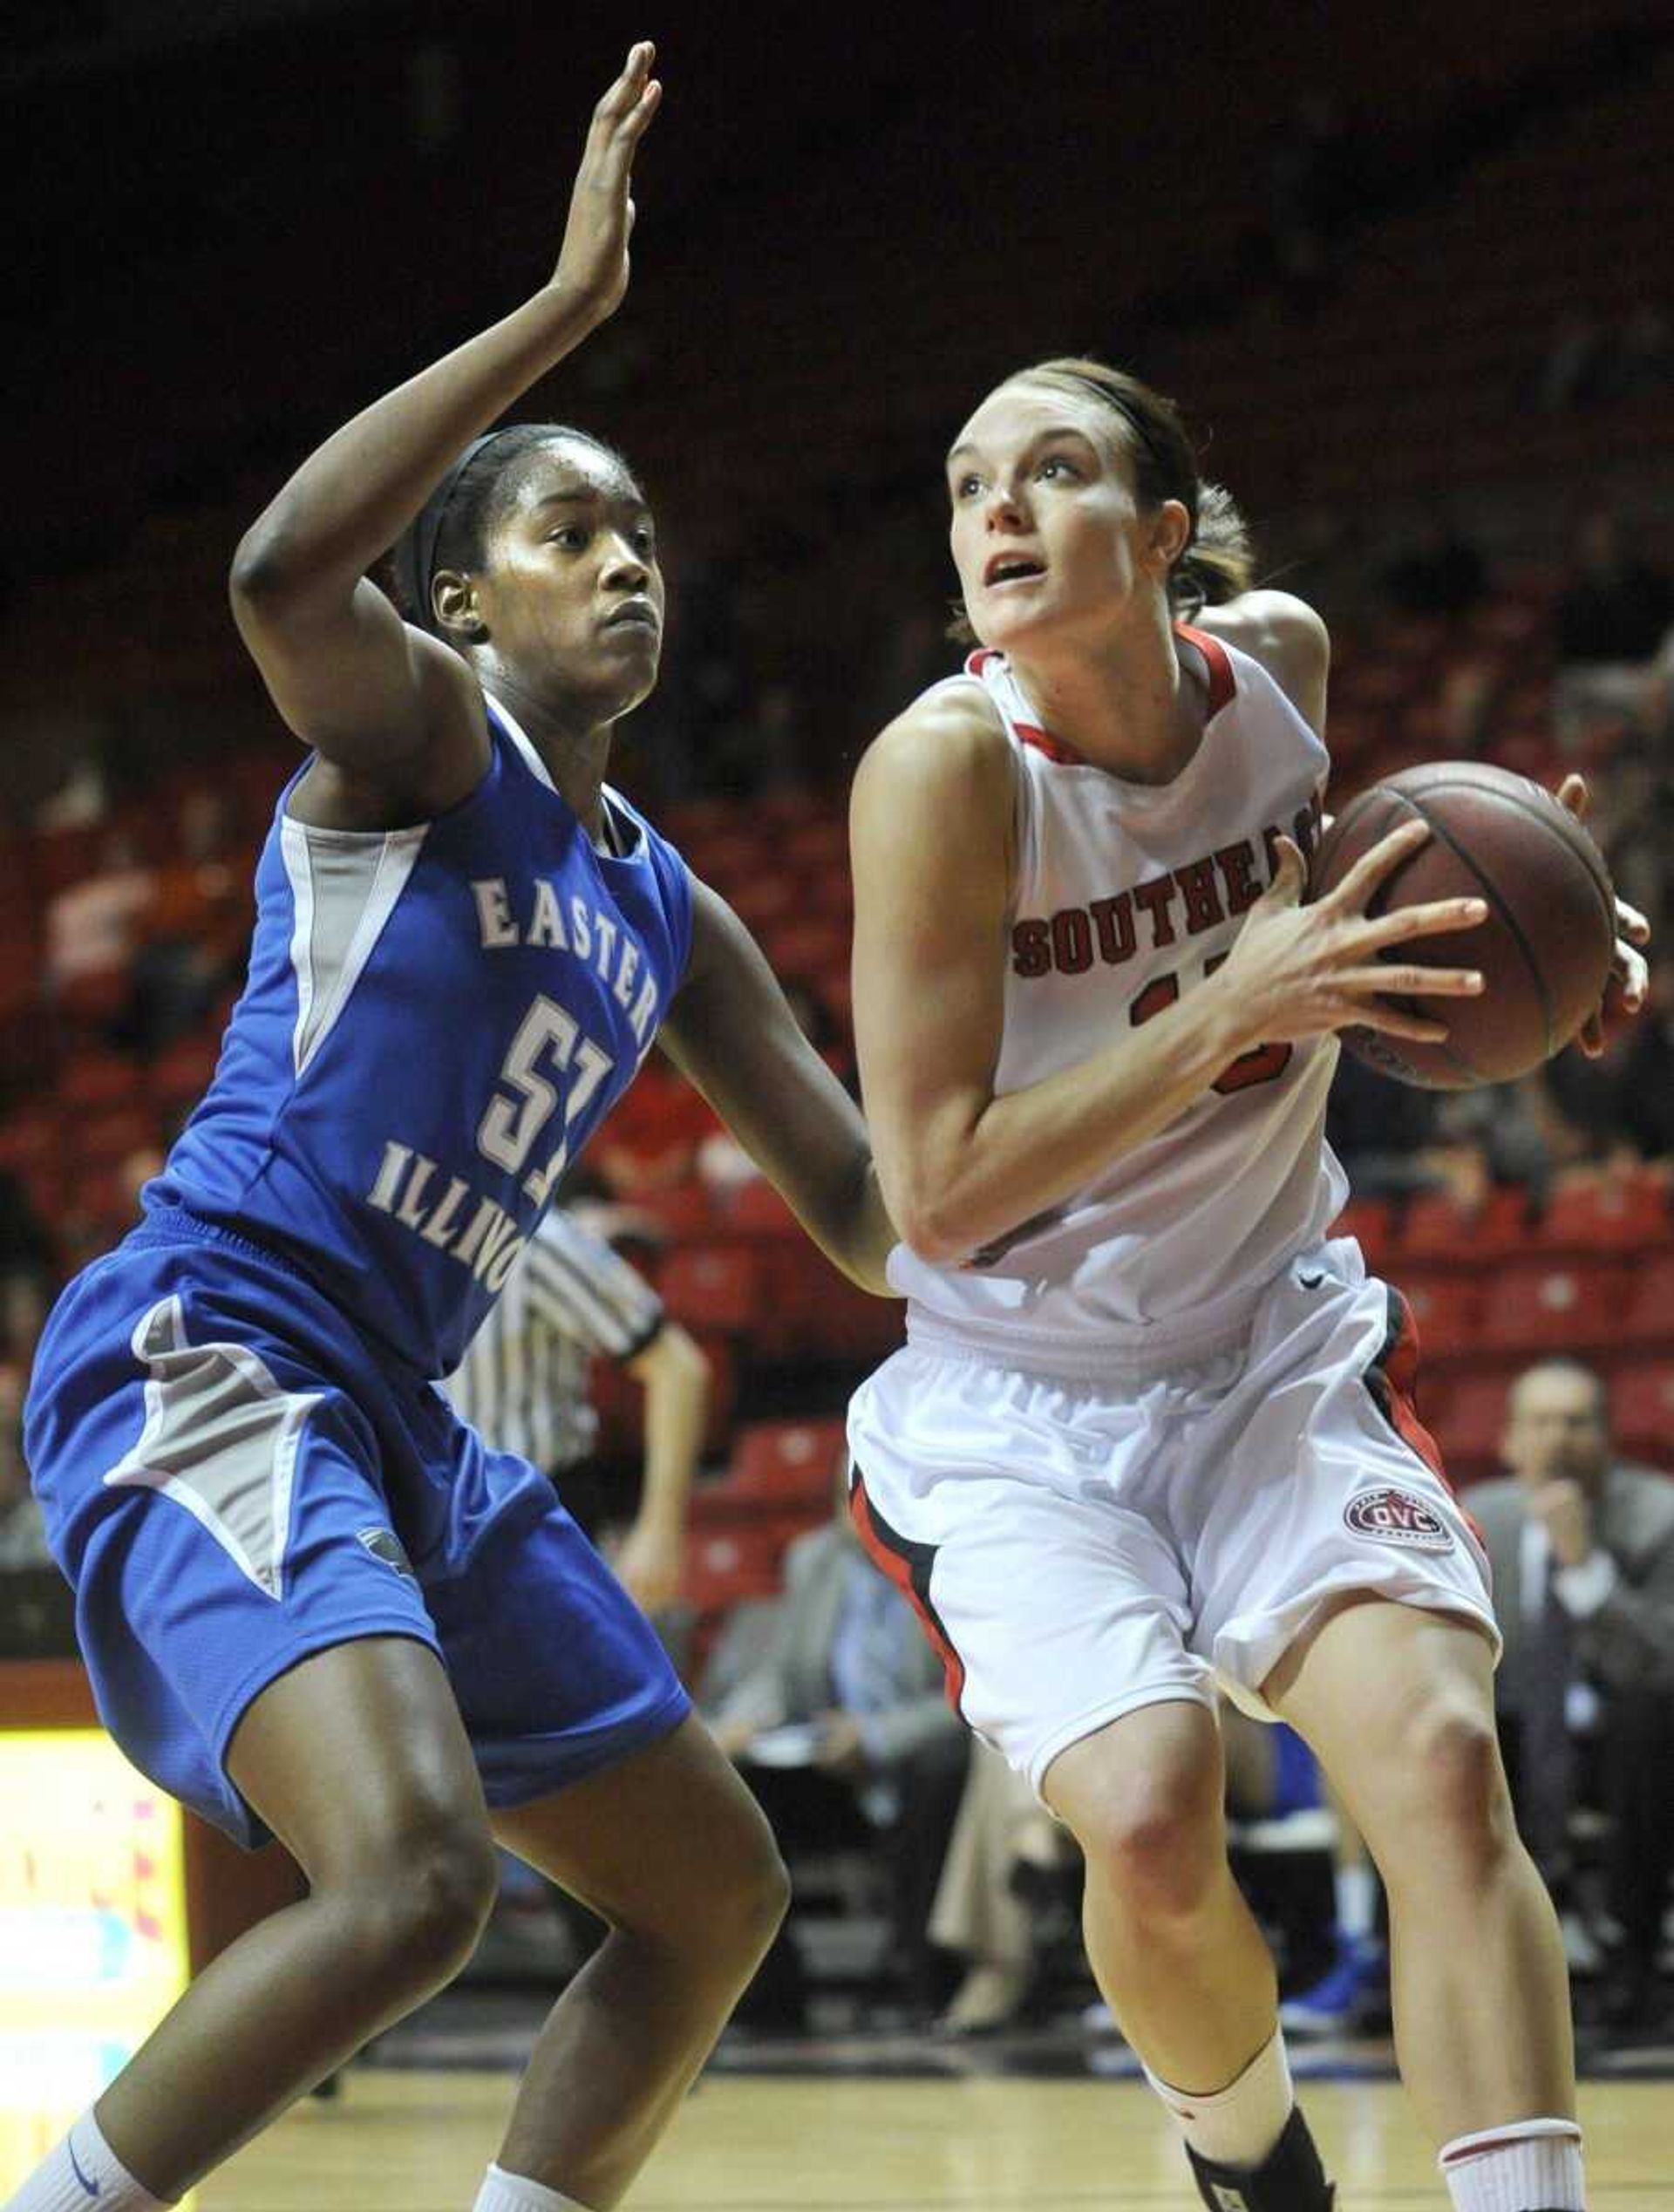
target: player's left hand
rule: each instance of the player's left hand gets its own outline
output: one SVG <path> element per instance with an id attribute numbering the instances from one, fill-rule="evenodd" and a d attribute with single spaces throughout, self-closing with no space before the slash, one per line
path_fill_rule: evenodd
<path id="1" fill-rule="evenodd" d="M 1568 1478 L 1548 1480 L 1533 1492 L 1527 1503 L 1530 1515 L 1543 1526 L 1559 1566 L 1567 1568 L 1582 1565 L 1594 1549 L 1591 1517 L 1586 1494 L 1578 1481 Z"/>
<path id="2" fill-rule="evenodd" d="M 679 1593 L 684 1565 L 684 1542 L 679 1531 L 642 1521 L 635 1521 L 623 1537 L 614 1563 L 618 1579 L 642 1610 L 649 1613 L 670 1603 Z"/>
<path id="3" fill-rule="evenodd" d="M 1586 1056 L 1597 1058 L 1605 1049 L 1605 1015 L 1619 1009 L 1630 1016 L 1638 1014 L 1645 1002 L 1649 983 L 1648 965 L 1638 948 L 1649 943 L 1650 932 L 1648 918 L 1618 897 L 1616 902 L 1617 936 L 1604 1002 L 1588 1018 L 1576 1039 Z M 1585 821 L 1590 807 L 1590 795 L 1585 780 L 1580 774 L 1572 772 L 1563 779 L 1555 795 L 1579 821 Z"/>
<path id="4" fill-rule="evenodd" d="M 629 271 L 629 242 L 635 219 L 630 179 L 635 153 L 658 106 L 662 86 L 650 74 L 656 53 L 652 42 L 641 41 L 630 48 L 621 72 L 596 105 L 573 188 L 561 254 L 551 282 L 585 303 L 594 321 L 602 322 L 613 313 L 626 293 Z"/>

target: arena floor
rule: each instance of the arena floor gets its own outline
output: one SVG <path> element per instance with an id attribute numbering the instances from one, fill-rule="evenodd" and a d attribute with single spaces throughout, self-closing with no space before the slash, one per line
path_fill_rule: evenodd
<path id="1" fill-rule="evenodd" d="M 900 2035 L 779 2044 L 730 2037 L 630 2201 L 636 2212 L 1119 2212 L 1124 2206 L 1187 2209 L 1193 2202 L 1178 2147 L 1122 2045 L 1065 2031 L 962 2045 Z M 349 2073 L 335 2100 L 306 2102 L 200 2191 L 197 2212 L 314 2212 L 339 2204 L 404 2208 L 404 2212 L 466 2212 L 509 2103 L 529 2024 L 525 2003 L 460 2003 L 421 2014 Z M 1339 2182 L 1344 2210 L 1446 2205 L 1430 2152 L 1410 2117 L 1385 2045 L 1361 2043 L 1298 2053 L 1310 2120 Z M 1674 2198 L 1674 2046 L 1593 2057 L 1582 2093 L 1591 2200 L 1603 2212 L 1664 2212 Z"/>

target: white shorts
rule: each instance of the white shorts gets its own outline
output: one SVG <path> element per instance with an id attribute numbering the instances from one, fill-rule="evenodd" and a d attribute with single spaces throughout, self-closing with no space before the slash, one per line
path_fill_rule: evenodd
<path id="1" fill-rule="evenodd" d="M 851 1508 L 877 1563 L 914 1598 L 964 1719 L 1038 1789 L 1050 1761 L 1072 1744 L 1144 1705 L 1184 1698 L 1213 1706 L 1215 1678 L 1245 1711 L 1270 1720 L 1261 1685 L 1331 1597 L 1355 1590 L 1469 1618 L 1498 1645 L 1487 1557 L 1411 1405 L 1417 1337 L 1405 1303 L 1386 1283 L 1367 1278 L 1357 1244 L 1339 1239 L 1302 1256 L 1258 1297 L 1250 1323 L 1234 1344 L 1189 1365 L 1100 1385 L 1027 1373 L 945 1345 L 908 1344 L 862 1385 L 850 1405 Z"/>

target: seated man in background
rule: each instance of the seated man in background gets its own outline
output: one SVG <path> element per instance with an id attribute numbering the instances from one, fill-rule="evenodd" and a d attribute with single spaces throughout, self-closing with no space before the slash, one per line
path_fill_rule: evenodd
<path id="1" fill-rule="evenodd" d="M 1614 1460 L 1604 1382 L 1581 1362 L 1546 1359 L 1524 1371 L 1512 1389 L 1501 1453 L 1511 1475 L 1473 1488 L 1467 1500 L 1487 1542 L 1505 1652 L 1497 1678 L 1499 1710 L 1518 1820 L 1538 1863 L 1560 1894 L 1569 1877 L 1569 1816 L 1578 1801 L 1600 1804 L 1611 1822 L 1606 1860 L 1606 1905 L 1618 1931 L 1605 1987 L 1604 2020 L 1628 2030 L 1653 2026 L 1658 2013 L 1657 1959 L 1674 1849 L 1674 1480 Z"/>
<path id="2" fill-rule="evenodd" d="M 888 1879 L 893 1955 L 914 2010 L 929 2011 L 941 1994 L 926 1926 L 966 1770 L 968 1732 L 945 1698 L 941 1670 L 907 1599 L 874 1565 L 854 1533 L 847 1510 L 845 1454 L 831 1522 L 797 1539 L 786 1553 L 784 1596 L 735 1613 L 714 1649 L 701 1687 L 700 1705 L 718 1741 L 762 1803 L 795 1872 L 797 1850 L 847 1844 L 881 1851 Z M 804 2023 L 806 1986 L 793 1938 L 783 1932 L 736 2016 L 745 2025 L 793 2029 Z"/>

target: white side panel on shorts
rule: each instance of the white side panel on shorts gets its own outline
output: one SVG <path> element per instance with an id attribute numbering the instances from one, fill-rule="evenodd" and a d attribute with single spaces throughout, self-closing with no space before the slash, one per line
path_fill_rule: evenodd
<path id="1" fill-rule="evenodd" d="M 187 1339 L 181 1300 L 177 1294 L 148 1310 L 130 1339 L 136 1357 L 149 1371 L 145 1388 L 147 1416 L 135 1446 L 104 1478 L 106 1486 L 152 1487 L 183 1507 L 199 1521 L 255 1585 L 275 1601 L 282 1599 L 295 1464 L 302 1428 L 321 1394 L 286 1392 L 260 1357 L 245 1346 L 222 1341 L 194 1345 Z"/>
<path id="2" fill-rule="evenodd" d="M 293 1066 L 300 1077 L 339 1018 L 417 861 L 430 825 L 426 823 L 388 833 L 338 832 L 307 826 L 287 815 L 281 823 L 281 850 L 296 909 L 289 956 L 297 981 L 298 1005 L 293 1036 Z"/>

